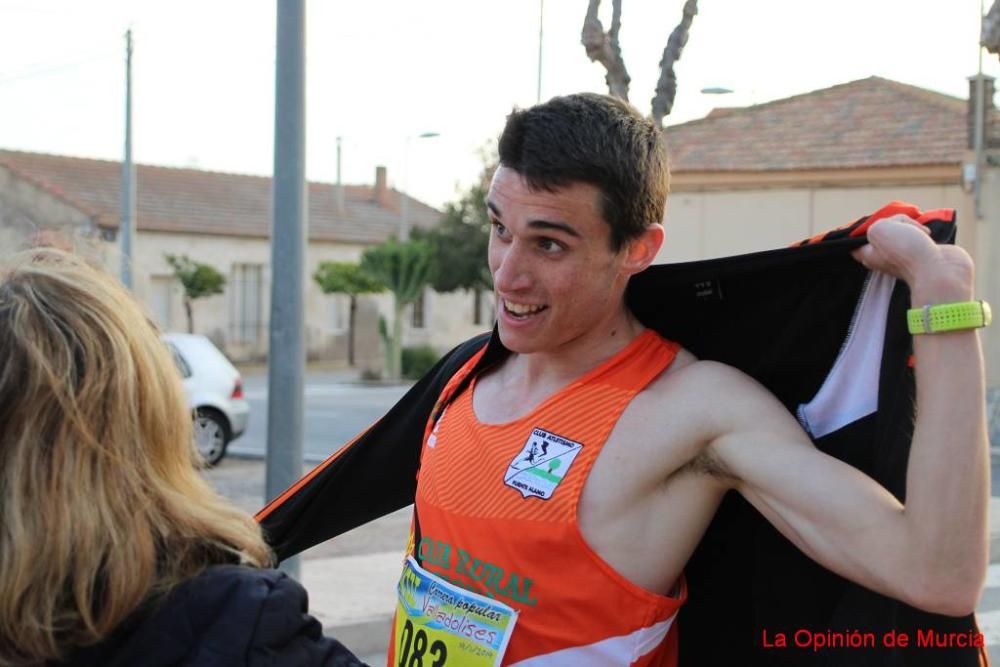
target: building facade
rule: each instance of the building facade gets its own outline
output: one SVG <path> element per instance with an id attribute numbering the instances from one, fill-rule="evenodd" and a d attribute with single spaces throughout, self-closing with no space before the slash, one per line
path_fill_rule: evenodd
<path id="1" fill-rule="evenodd" d="M 958 242 L 977 259 L 977 293 L 1000 307 L 1000 269 L 995 269 L 1000 236 L 994 230 L 1000 222 L 1000 129 L 993 101 L 993 80 L 984 76 L 980 149 L 975 151 L 977 80 L 970 81 L 970 102 L 878 77 L 872 77 L 750 107 L 715 110 L 703 119 L 665 128 L 671 159 L 672 182 L 666 210 L 666 241 L 657 262 L 687 261 L 779 247 L 847 223 L 896 199 L 927 209 L 954 208 L 959 212 Z M 138 171 L 137 233 L 134 247 L 135 291 L 162 328 L 175 330 L 186 327 L 180 292 L 163 255 L 185 255 L 215 267 L 227 277 L 226 294 L 197 301 L 194 308 L 195 329 L 210 336 L 235 359 L 262 359 L 266 354 L 270 285 L 270 178 L 140 165 Z M 56 228 L 87 241 L 110 269 L 117 270 L 119 163 L 0 150 L 0 249 L 15 246 L 44 228 Z M 388 187 L 385 169 L 378 168 L 373 186 L 309 185 L 309 239 L 306 271 L 310 277 L 321 261 L 357 261 L 365 248 L 393 236 L 399 228 L 401 193 Z M 469 293 L 438 294 L 428 289 L 416 305 L 407 309 L 404 345 L 428 344 L 440 352 L 493 325 L 492 295 L 476 300 Z M 323 294 L 310 278 L 306 282 L 306 336 L 310 357 L 346 361 L 348 296 Z M 378 329 L 378 318 L 392 319 L 389 294 L 359 297 L 355 354 L 361 368 L 381 368 L 384 356 Z M 984 330 L 989 385 L 1000 388 L 1000 325 Z M 421 228 L 437 224 L 440 212 L 411 199 L 410 223 Z"/>
<path id="2" fill-rule="evenodd" d="M 270 211 L 270 178 L 141 165 L 137 167 L 136 232 L 132 250 L 133 292 L 146 306 L 152 319 L 165 331 L 187 330 L 182 291 L 165 256 L 185 256 L 214 268 L 226 277 L 225 292 L 193 301 L 194 331 L 207 335 L 235 361 L 265 360 L 267 352 L 271 278 Z M 57 234 L 117 275 L 121 260 L 117 239 L 121 165 L 116 162 L 0 150 L 0 252 L 26 247 L 40 234 Z M 401 224 L 401 193 L 388 187 L 386 170 L 379 166 L 373 186 L 309 183 L 309 239 L 305 261 L 306 344 L 309 358 L 347 364 L 349 296 L 324 294 L 311 277 L 323 261 L 359 262 L 364 250 L 397 234 Z M 475 318 L 473 295 L 465 292 L 439 294 L 428 288 L 418 302 L 405 311 L 403 346 L 428 345 L 441 352 L 490 326 L 493 321 L 486 305 Z M 379 332 L 379 317 L 392 321 L 391 294 L 360 295 L 355 324 L 355 366 L 375 372 L 383 370 L 385 353 Z M 407 211 L 409 225 L 425 228 L 436 225 L 441 213 L 411 198 Z"/>
<path id="3" fill-rule="evenodd" d="M 1000 222 L 1000 125 L 993 102 L 993 80 L 984 79 L 984 141 L 979 170 L 979 206 L 971 168 L 977 161 L 973 145 L 977 82 L 970 80 L 970 102 L 887 79 L 872 77 L 746 108 L 717 109 L 704 118 L 665 129 L 671 156 L 672 180 L 665 221 L 666 242 L 657 261 L 686 261 L 781 247 L 853 221 L 897 199 L 925 209 L 952 208 L 958 212 L 958 243 L 968 250 L 977 264 L 977 294 L 1000 307 L 1000 273 L 996 269 L 1000 239 L 994 230 Z M 989 386 L 1000 387 L 1000 326 L 983 330 Z"/>

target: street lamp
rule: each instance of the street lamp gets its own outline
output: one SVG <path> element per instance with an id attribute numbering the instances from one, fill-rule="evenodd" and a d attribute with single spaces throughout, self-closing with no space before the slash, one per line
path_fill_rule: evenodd
<path id="1" fill-rule="evenodd" d="M 700 92 L 706 95 L 724 95 L 736 93 L 743 99 L 747 99 L 752 107 L 757 104 L 757 91 L 755 87 L 748 90 L 735 90 L 720 86 L 707 87 L 702 88 Z"/>
<path id="2" fill-rule="evenodd" d="M 399 241 L 408 241 L 410 228 L 409 221 L 408 167 L 409 157 L 409 148 L 411 139 L 422 139 L 433 138 L 441 135 L 437 132 L 430 131 L 414 135 L 408 135 L 405 140 L 402 186 L 400 192 L 401 201 L 400 206 L 399 235 Z"/>

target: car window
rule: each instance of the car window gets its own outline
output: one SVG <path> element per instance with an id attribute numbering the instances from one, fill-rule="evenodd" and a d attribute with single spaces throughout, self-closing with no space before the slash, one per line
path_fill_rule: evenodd
<path id="1" fill-rule="evenodd" d="M 166 344 L 171 353 L 176 365 L 183 378 L 187 378 L 191 377 L 191 371 L 189 366 L 177 348 L 172 343 L 168 342 Z"/>

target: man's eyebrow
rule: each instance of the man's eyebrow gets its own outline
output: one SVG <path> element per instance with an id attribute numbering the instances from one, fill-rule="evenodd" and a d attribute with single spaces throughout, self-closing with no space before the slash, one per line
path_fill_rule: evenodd
<path id="1" fill-rule="evenodd" d="M 537 219 L 528 222 L 528 227 L 534 229 L 561 231 L 575 238 L 582 238 L 580 233 L 571 226 L 565 223 Z M 502 215 L 496 204 L 491 201 L 487 200 L 486 205 L 498 220 L 502 219 Z"/>
<path id="2" fill-rule="evenodd" d="M 529 228 L 536 229 L 561 231 L 575 238 L 581 238 L 580 233 L 572 227 L 566 223 L 543 220 L 531 220 L 528 224 Z"/>

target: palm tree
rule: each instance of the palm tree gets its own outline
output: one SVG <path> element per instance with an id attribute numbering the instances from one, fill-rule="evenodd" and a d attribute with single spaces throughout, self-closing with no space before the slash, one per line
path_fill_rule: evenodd
<path id="1" fill-rule="evenodd" d="M 389 375 L 393 378 L 401 377 L 402 355 L 401 341 L 402 335 L 402 311 L 405 306 L 415 301 L 429 282 L 433 253 L 431 245 L 425 241 L 413 240 L 402 242 L 391 240 L 378 246 L 370 248 L 364 252 L 361 263 L 362 269 L 369 275 L 377 280 L 393 293 L 394 316 L 392 326 L 392 334 L 389 338 Z"/>

